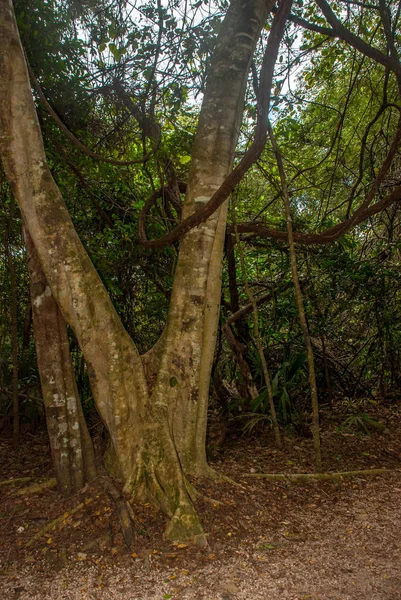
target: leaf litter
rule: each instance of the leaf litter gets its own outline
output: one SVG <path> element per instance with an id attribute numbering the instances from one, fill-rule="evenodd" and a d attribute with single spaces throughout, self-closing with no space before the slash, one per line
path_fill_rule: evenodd
<path id="1" fill-rule="evenodd" d="M 284 450 L 277 450 L 269 431 L 249 438 L 233 436 L 212 465 L 241 485 L 191 480 L 200 493 L 197 507 L 208 535 L 209 547 L 204 549 L 185 544 L 172 544 L 163 539 L 164 518 L 150 506 L 134 507 L 136 536 L 135 547 L 127 551 L 119 529 L 118 518 L 108 497 L 96 483 L 66 501 L 51 487 L 43 486 L 33 494 L 17 494 L 18 490 L 28 485 L 17 478 L 32 477 L 32 484 L 42 483 L 53 477 L 49 462 L 50 455 L 44 431 L 41 443 L 29 437 L 18 450 L 7 439 L 0 442 L 0 481 L 16 479 L 15 483 L 0 486 L 0 597 L 9 600 L 160 600 L 168 598 L 190 600 L 401 600 L 401 425 L 398 410 L 392 409 L 387 413 L 385 434 L 376 431 L 367 437 L 332 430 L 323 431 L 324 464 L 327 471 L 338 471 L 388 468 L 388 472 L 379 476 L 317 481 L 271 481 L 257 477 L 257 473 L 312 473 L 312 445 L 310 439 L 286 438 Z M 246 473 L 256 474 L 251 479 Z"/>

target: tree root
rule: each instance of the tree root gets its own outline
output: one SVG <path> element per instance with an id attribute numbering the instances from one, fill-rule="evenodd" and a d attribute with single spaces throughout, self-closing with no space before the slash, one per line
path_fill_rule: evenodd
<path id="1" fill-rule="evenodd" d="M 29 547 L 33 545 L 36 540 L 46 533 L 60 524 L 64 525 L 71 516 L 79 511 L 87 505 L 91 503 L 93 500 L 92 498 L 88 498 L 83 502 L 79 504 L 67 513 L 53 520 L 46 525 L 29 540 L 25 545 L 25 547 Z"/>
<path id="2" fill-rule="evenodd" d="M 0 481 L 0 487 L 5 486 L 18 484 L 23 483 L 27 483 L 27 482 L 32 480 L 32 477 L 23 477 L 19 478 L 11 479 Z"/>
<path id="3" fill-rule="evenodd" d="M 198 500 L 202 500 L 206 502 L 217 505 L 222 505 L 223 503 L 222 502 L 204 495 L 196 490 L 196 488 L 189 482 L 187 478 L 184 479 L 184 480 L 187 492 L 193 502 L 197 501 Z"/>
<path id="4" fill-rule="evenodd" d="M 135 538 L 135 532 L 133 524 L 134 518 L 133 510 L 128 501 L 124 496 L 122 491 L 117 487 L 102 468 L 102 474 L 99 479 L 104 489 L 115 505 L 117 512 L 121 529 L 126 546 L 130 549 L 132 548 Z"/>
<path id="5" fill-rule="evenodd" d="M 218 472 L 207 464 L 200 473 L 192 474 L 196 477 L 210 479 L 218 483 L 228 483 L 242 489 L 245 489 L 241 484 L 229 477 L 225 475 Z"/>
<path id="6" fill-rule="evenodd" d="M 385 468 L 374 469 L 338 472 L 316 473 L 303 473 L 287 474 L 283 473 L 279 474 L 257 473 L 247 473 L 242 476 L 248 477 L 252 477 L 268 479 L 272 481 L 288 480 L 291 481 L 306 481 L 311 479 L 322 480 L 326 480 L 339 479 L 347 477 L 360 476 L 372 476 L 379 475 L 390 472 L 390 470 Z"/>
<path id="7" fill-rule="evenodd" d="M 97 546 L 99 546 L 106 543 L 110 540 L 110 536 L 109 534 L 105 534 L 98 537 L 87 544 L 82 548 L 82 551 L 85 552 L 91 550 Z"/>
<path id="8" fill-rule="evenodd" d="M 208 547 L 207 536 L 203 531 L 203 530 L 196 513 L 188 496 L 188 501 L 184 502 L 182 501 L 169 521 L 165 533 L 165 538 L 175 542 L 182 542 L 186 543 L 191 542 L 201 547 Z"/>
<path id="9" fill-rule="evenodd" d="M 55 477 L 44 482 L 36 484 L 17 490 L 15 493 L 20 496 L 32 494 L 42 491 L 46 489 L 51 489 L 57 487 L 57 482 Z"/>

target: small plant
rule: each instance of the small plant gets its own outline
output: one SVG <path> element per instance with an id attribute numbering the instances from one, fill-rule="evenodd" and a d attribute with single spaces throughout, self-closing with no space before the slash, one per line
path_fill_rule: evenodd
<path id="1" fill-rule="evenodd" d="M 260 414 L 253 412 L 248 413 L 244 413 L 238 417 L 246 420 L 242 428 L 243 434 L 250 434 L 258 425 L 267 424 L 265 423 L 271 424 L 272 422 L 270 415 L 266 414 Z"/>
<path id="2" fill-rule="evenodd" d="M 374 430 L 378 431 L 382 431 L 384 427 L 383 423 L 375 419 L 371 415 L 361 412 L 360 412 L 349 415 L 340 426 L 340 430 L 355 431 L 368 435 Z"/>
<path id="3" fill-rule="evenodd" d="M 293 401 L 290 394 L 294 392 L 305 379 L 305 371 L 304 367 L 307 355 L 303 352 L 299 354 L 290 353 L 287 359 L 285 352 L 283 360 L 279 368 L 274 375 L 271 383 L 273 395 L 277 408 L 277 413 L 278 419 L 281 425 L 287 425 L 293 422 L 297 416 L 297 412 Z M 249 434 L 258 426 L 271 423 L 270 411 L 266 387 L 263 387 L 259 395 L 248 404 L 249 410 L 237 416 L 237 418 L 246 421 L 242 428 L 244 434 Z M 228 410 L 237 410 L 241 412 L 242 407 L 245 402 L 243 398 L 236 398 L 230 402 Z M 255 377 L 261 379 L 261 367 L 260 362 L 257 357 L 253 356 L 254 370 Z"/>
<path id="4" fill-rule="evenodd" d="M 276 372 L 271 382 L 273 395 L 277 405 L 278 419 L 282 425 L 286 425 L 291 422 L 296 415 L 296 411 L 294 403 L 291 397 L 291 393 L 305 380 L 305 367 L 306 355 L 304 352 L 300 353 L 291 352 L 287 358 L 285 351 L 283 360 L 279 368 Z M 266 388 L 263 388 L 259 396 L 251 403 L 251 412 L 266 415 L 269 413 L 268 397 Z M 257 364 L 256 366 L 256 375 L 257 373 Z"/>

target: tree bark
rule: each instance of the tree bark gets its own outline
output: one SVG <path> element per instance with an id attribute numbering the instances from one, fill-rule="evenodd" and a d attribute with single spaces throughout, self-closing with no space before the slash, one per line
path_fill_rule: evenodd
<path id="1" fill-rule="evenodd" d="M 183 471 L 199 474 L 208 473 L 205 448 L 207 407 L 210 375 L 217 332 L 221 281 L 221 268 L 227 209 L 226 204 L 196 229 L 189 231 L 181 242 L 166 330 L 153 351 L 143 361 L 117 315 L 108 295 L 76 233 L 63 200 L 48 168 L 30 87 L 28 75 L 10 0 L 0 0 L 0 31 L 3 42 L 0 52 L 0 121 L 2 129 L 2 156 L 5 170 L 27 226 L 51 291 L 66 321 L 73 329 L 86 361 L 94 398 L 99 412 L 109 431 L 112 444 L 107 464 L 123 480 L 125 492 L 133 499 L 149 500 L 162 509 L 170 519 L 165 535 L 173 539 L 195 539 L 204 542 L 203 532 L 186 487 Z M 206 203 L 231 170 L 241 119 L 249 66 L 264 20 L 273 4 L 272 0 L 233 0 L 222 25 L 211 66 L 192 155 L 192 165 L 183 213 L 184 218 Z M 154 389 L 148 387 L 148 373 L 157 373 Z"/>
<path id="2" fill-rule="evenodd" d="M 197 475 L 210 474 L 206 457 L 206 425 L 210 377 L 217 334 L 221 292 L 221 270 L 227 215 L 227 200 L 208 220 L 186 234 L 181 241 L 173 288 L 165 338 L 165 347 L 156 384 L 155 395 L 160 398 L 164 393 L 170 410 L 170 425 L 184 471 Z M 192 152 L 191 168 L 183 211 L 183 220 L 209 201 L 231 170 L 242 116 L 244 95 L 252 56 L 264 21 L 273 3 L 262 0 L 248 2 L 232 1 L 216 44 L 201 111 L 197 133 Z"/>
<path id="3" fill-rule="evenodd" d="M 40 375 L 45 412 L 52 456 L 59 491 L 65 496 L 75 493 L 96 476 L 96 471 L 94 451 L 83 413 L 76 382 L 73 365 L 69 349 L 69 342 L 65 322 L 49 287 L 28 232 L 25 227 L 24 234 L 28 258 L 28 269 L 30 281 L 30 291 L 33 314 L 33 323 L 38 367 Z"/>
<path id="4" fill-rule="evenodd" d="M 244 356 L 244 352 L 245 346 L 235 338 L 235 336 L 229 324 L 226 322 L 222 327 L 222 329 L 229 344 L 230 344 L 234 359 L 237 363 L 244 381 L 244 385 L 246 390 L 247 396 L 250 400 L 255 400 L 259 394 L 257 387 L 253 379 L 250 367 Z"/>
<path id="5" fill-rule="evenodd" d="M 186 489 L 181 467 L 170 433 L 167 416 L 167 404 L 162 400 L 150 400 L 143 365 L 137 350 L 124 328 L 100 279 L 77 235 L 61 195 L 51 175 L 46 159 L 39 125 L 34 105 L 26 66 L 16 24 L 11 0 L 0 0 L 0 31 L 2 42 L 0 53 L 0 94 L 1 150 L 4 169 L 27 226 L 51 292 L 68 324 L 72 327 L 86 360 L 94 398 L 99 412 L 110 434 L 112 449 L 108 462 L 120 476 L 126 493 L 132 499 L 146 499 L 161 508 L 170 518 L 166 535 L 174 539 L 187 539 L 203 535 L 202 528 Z"/>

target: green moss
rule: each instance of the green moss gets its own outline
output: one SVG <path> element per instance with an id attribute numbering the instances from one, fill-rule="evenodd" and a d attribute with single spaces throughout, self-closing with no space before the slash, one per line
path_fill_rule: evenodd
<path id="1" fill-rule="evenodd" d="M 191 542 L 201 546 L 206 546 L 207 544 L 206 536 L 193 506 L 189 504 L 180 504 L 180 505 L 168 523 L 165 533 L 165 537 L 170 540 L 177 542 Z"/>

